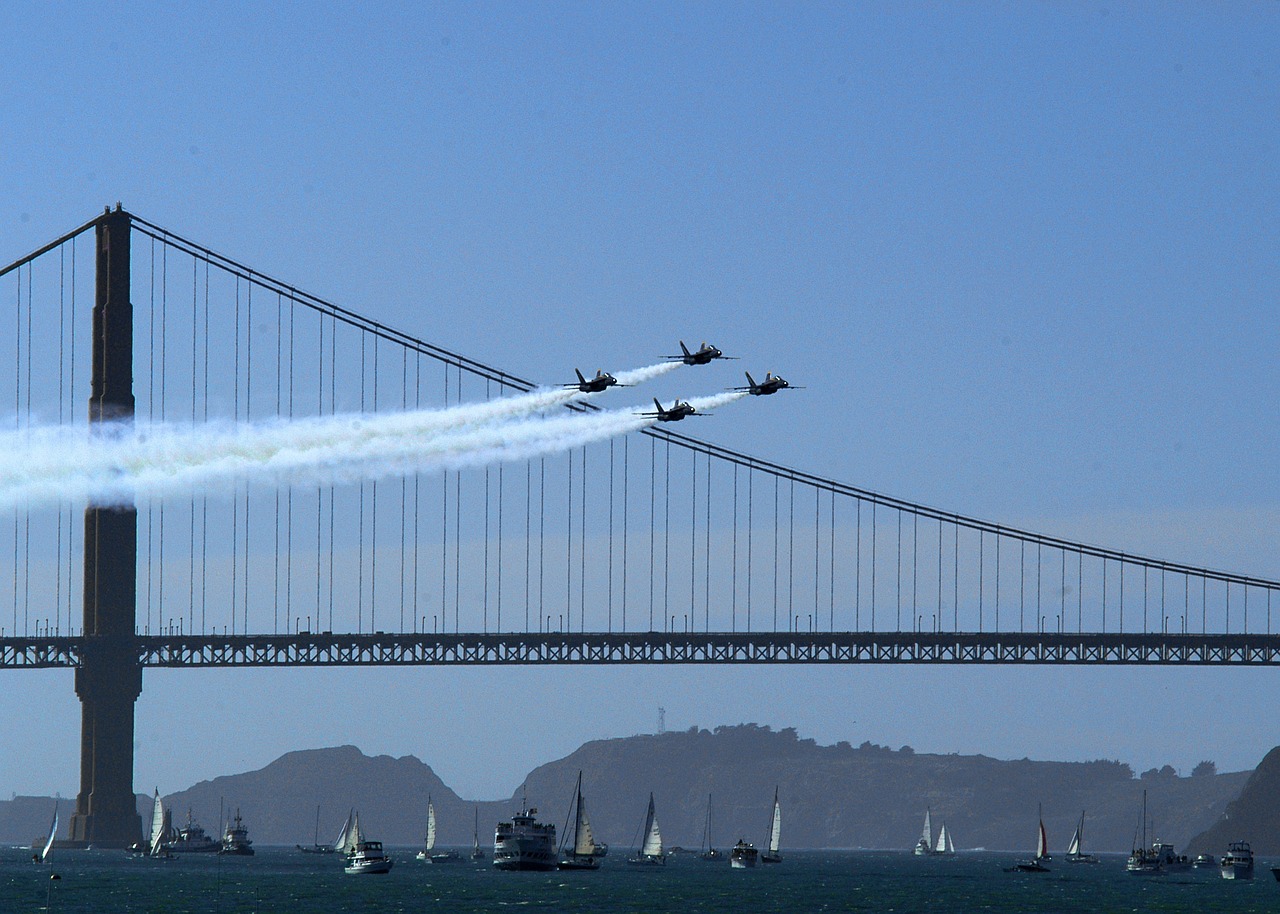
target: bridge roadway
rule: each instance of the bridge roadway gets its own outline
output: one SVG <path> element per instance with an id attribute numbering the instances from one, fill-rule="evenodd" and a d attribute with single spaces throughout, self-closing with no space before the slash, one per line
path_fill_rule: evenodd
<path id="1" fill-rule="evenodd" d="M 594 664 L 1020 664 L 1263 666 L 1280 665 L 1280 634 L 1104 633 L 769 632 L 763 633 L 691 632 L 559 633 L 369 634 L 304 633 L 285 635 L 146 635 L 134 639 L 141 666 L 169 668 L 222 668 L 239 667 Z M 0 638 L 0 669 L 77 668 L 98 639 L 55 636 Z"/>

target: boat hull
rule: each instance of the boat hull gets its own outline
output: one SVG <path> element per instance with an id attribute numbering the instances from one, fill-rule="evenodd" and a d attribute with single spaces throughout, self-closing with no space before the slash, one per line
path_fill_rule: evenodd
<path id="1" fill-rule="evenodd" d="M 501 870 L 533 870 L 548 871 L 557 869 L 558 862 L 553 838 L 537 836 L 511 837 L 495 843 L 493 866 Z"/>
<path id="2" fill-rule="evenodd" d="M 628 858 L 627 862 L 629 865 L 642 866 L 664 866 L 667 858 L 663 855 L 640 855 L 640 856 Z"/>
<path id="3" fill-rule="evenodd" d="M 351 875 L 376 875 L 389 873 L 393 865 L 393 861 L 389 858 L 380 858 L 382 859 L 353 861 L 344 867 L 344 873 Z"/>
<path id="4" fill-rule="evenodd" d="M 593 855 L 588 855 L 572 854 L 561 859 L 558 864 L 558 870 L 594 870 L 599 869 L 600 864 L 598 858 Z"/>
<path id="5" fill-rule="evenodd" d="M 1253 865 L 1239 864 L 1223 865 L 1220 869 L 1221 877 L 1228 880 L 1252 880 L 1254 873 L 1254 869 Z"/>

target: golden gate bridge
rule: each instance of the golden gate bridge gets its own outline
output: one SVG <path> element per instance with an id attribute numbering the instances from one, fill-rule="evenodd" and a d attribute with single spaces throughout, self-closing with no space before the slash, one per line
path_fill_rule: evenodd
<path id="1" fill-rule="evenodd" d="M 840 664 L 867 663 L 1273 665 L 1280 661 L 1280 637 L 1271 632 L 1275 581 L 1124 553 L 952 513 L 841 483 L 650 424 L 637 432 L 534 457 L 317 484 L 247 480 L 231 489 L 140 497 L 131 505 L 101 505 L 68 497 L 0 512 L 0 669 L 73 668 L 82 705 L 81 786 L 71 837 L 102 846 L 129 844 L 139 833 L 132 788 L 133 710 L 145 667 L 467 664 Z M 14 369 L 0 375 L 0 398 L 11 443 L 45 428 L 85 426 L 131 421 L 192 428 L 451 408 L 533 391 L 538 385 L 325 301 L 117 207 L 0 270 L 0 341 Z"/>

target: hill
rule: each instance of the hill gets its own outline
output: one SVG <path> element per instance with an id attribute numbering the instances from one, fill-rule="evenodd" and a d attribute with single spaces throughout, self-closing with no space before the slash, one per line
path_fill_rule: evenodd
<path id="1" fill-rule="evenodd" d="M 1187 848 L 1190 853 L 1211 853 L 1216 856 L 1222 854 L 1231 841 L 1248 840 L 1255 854 L 1261 856 L 1280 856 L 1280 746 L 1269 752 L 1249 778 L 1238 798 L 1229 803 L 1218 821 L 1191 841 Z"/>
<path id="2" fill-rule="evenodd" d="M 1128 852 L 1139 820 L 1143 789 L 1159 836 L 1179 847 L 1223 815 L 1250 776 L 1248 772 L 1179 777 L 1169 768 L 1137 778 L 1129 766 L 1112 760 L 1074 763 L 915 753 L 908 746 L 895 750 L 870 744 L 821 746 L 791 730 L 744 725 L 594 741 L 529 773 L 526 782 L 528 798 L 545 819 L 563 827 L 578 771 L 583 770 L 584 790 L 597 838 L 623 848 L 634 843 L 651 790 L 667 845 L 700 846 L 709 795 L 714 799 L 714 843 L 726 847 L 741 836 L 762 843 L 776 784 L 783 806 L 785 847 L 911 848 L 928 807 L 936 824 L 946 823 L 960 848 L 1030 849 L 1041 803 L 1052 849 L 1063 849 L 1082 809 L 1086 814 L 1086 850 Z M 238 808 L 257 844 L 311 844 L 319 805 L 321 841 L 332 841 L 350 808 L 357 808 L 369 835 L 390 844 L 415 844 L 422 840 L 428 794 L 436 804 L 441 844 L 470 845 L 477 815 L 482 843 L 490 843 L 494 823 L 518 808 L 520 797 L 472 802 L 459 797 L 425 763 L 414 757 L 366 756 L 353 746 L 290 752 L 260 770 L 216 778 L 167 797 L 176 825 L 185 822 L 187 810 L 212 833 L 217 827 L 220 807 L 228 817 Z M 0 840 L 27 842 L 47 827 L 51 801 L 21 798 L 0 805 Z"/>

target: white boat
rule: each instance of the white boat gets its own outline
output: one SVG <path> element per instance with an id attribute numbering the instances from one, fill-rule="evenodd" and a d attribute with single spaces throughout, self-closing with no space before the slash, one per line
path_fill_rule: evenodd
<path id="1" fill-rule="evenodd" d="M 428 801 L 428 808 L 427 827 L 423 850 L 417 853 L 417 859 L 433 863 L 444 863 L 460 861 L 461 857 L 457 852 L 453 851 L 434 853 L 434 849 L 436 845 L 436 815 L 430 795 Z"/>
<path id="2" fill-rule="evenodd" d="M 731 868 L 738 869 L 753 868 L 756 864 L 759 855 L 757 849 L 743 839 L 739 840 L 730 851 L 730 862 Z"/>
<path id="3" fill-rule="evenodd" d="M 1230 843 L 1227 853 L 1221 858 L 1220 871 L 1222 878 L 1232 880 L 1252 880 L 1254 872 L 1254 857 L 1249 843 L 1240 841 Z"/>
<path id="4" fill-rule="evenodd" d="M 777 787 L 775 785 L 775 794 L 769 831 L 769 839 L 767 848 L 764 853 L 759 856 L 762 863 L 781 863 L 780 848 L 781 822 L 781 813 Z"/>
<path id="5" fill-rule="evenodd" d="M 47 839 L 36 861 L 40 863 L 49 862 L 59 824 L 59 819 L 57 805 L 55 801 L 55 810 Z"/>
<path id="6" fill-rule="evenodd" d="M 580 770 L 571 807 L 574 820 L 572 831 L 566 831 L 564 844 L 561 848 L 560 859 L 557 867 L 562 870 L 593 870 L 599 867 L 599 858 L 596 852 L 597 848 L 587 814 L 584 799 L 581 791 L 582 775 Z"/>
<path id="7" fill-rule="evenodd" d="M 522 810 L 508 822 L 499 822 L 495 831 L 493 864 L 495 868 L 505 870 L 555 870 L 558 864 L 555 825 L 536 822 L 537 808 L 527 807 L 527 801 L 522 800 Z"/>
<path id="8" fill-rule="evenodd" d="M 360 829 L 357 812 L 353 814 L 350 826 L 347 830 L 342 850 L 346 857 L 344 872 L 348 874 L 387 874 L 392 867 L 393 861 L 383 853 L 382 842 L 366 840 Z"/>
<path id="9" fill-rule="evenodd" d="M 1085 812 L 1082 811 L 1080 819 L 1069 843 L 1066 855 L 1067 862 L 1074 863 L 1086 863 L 1095 864 L 1099 862 L 1099 858 L 1094 855 L 1082 852 L 1082 838 Z"/>
<path id="10" fill-rule="evenodd" d="M 1174 846 L 1165 842 L 1155 841 L 1147 848 L 1146 843 L 1147 828 L 1146 791 L 1143 791 L 1143 800 L 1142 845 L 1133 849 L 1126 865 L 1126 869 L 1129 873 L 1137 875 L 1160 875 L 1170 872 L 1177 872 L 1191 869 L 1193 862 L 1188 856 L 1176 854 Z"/>
<path id="11" fill-rule="evenodd" d="M 1029 860 L 1020 861 L 1015 864 L 1014 870 L 1022 872 L 1049 872 L 1049 868 L 1045 865 L 1051 858 L 1048 852 L 1046 832 L 1041 812 L 1039 819 L 1035 856 Z"/>
<path id="12" fill-rule="evenodd" d="M 931 822 L 931 811 L 927 808 L 921 835 L 914 849 L 915 856 L 927 856 L 933 854 L 933 838 Z"/>
<path id="13" fill-rule="evenodd" d="M 656 816 L 654 798 L 651 792 L 649 799 L 643 830 L 643 843 L 639 853 L 635 856 L 628 859 L 628 864 L 639 865 L 665 865 L 666 861 L 658 822 Z"/>
<path id="14" fill-rule="evenodd" d="M 955 850 L 950 831 L 945 823 L 941 827 L 939 833 L 933 852 L 934 856 L 955 856 Z"/>
<path id="15" fill-rule="evenodd" d="M 233 823 L 228 821 L 219 854 L 234 856 L 254 856 L 255 852 L 252 846 L 252 840 L 248 838 L 248 831 L 243 825 L 239 809 L 237 808 Z"/>
<path id="16" fill-rule="evenodd" d="M 724 854 L 712 846 L 712 799 L 709 793 L 707 806 L 707 810 L 701 849 L 699 855 L 700 859 L 713 862 L 724 860 Z"/>
<path id="17" fill-rule="evenodd" d="M 193 811 L 189 808 L 185 827 L 179 830 L 170 845 L 170 851 L 176 854 L 187 853 L 216 853 L 220 847 L 219 842 L 208 835 L 200 825 L 194 821 Z"/>

